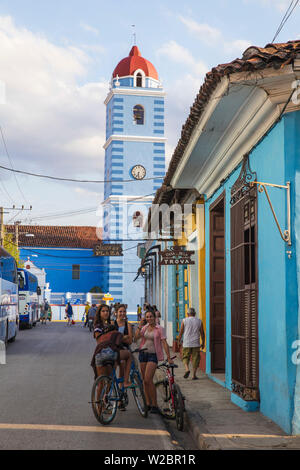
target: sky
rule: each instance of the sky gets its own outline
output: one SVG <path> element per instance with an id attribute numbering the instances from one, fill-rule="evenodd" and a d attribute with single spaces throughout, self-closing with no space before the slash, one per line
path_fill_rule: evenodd
<path id="1" fill-rule="evenodd" d="M 216 65 L 234 60 L 250 45 L 264 46 L 271 41 L 291 0 L 217 0 L 213 1 L 155 0 L 148 2 L 132 0 L 115 0 L 111 2 L 99 0 L 0 0 L 0 127 L 0 165 L 29 172 L 69 178 L 102 180 L 104 171 L 105 115 L 104 101 L 108 93 L 112 72 L 120 60 L 128 55 L 133 43 L 133 24 L 135 28 L 137 44 L 143 56 L 155 65 L 166 92 L 166 113 L 167 161 L 169 161 L 180 137 L 181 129 L 207 72 Z M 27 223 L 46 225 L 96 225 L 100 222 L 95 209 L 103 201 L 103 184 L 63 183 L 14 174 L 0 169 L 0 206 L 7 208 L 32 207 L 32 211 L 6 210 L 5 223 L 12 223 L 17 220 Z M 300 39 L 300 4 L 298 6 L 275 42 Z"/>

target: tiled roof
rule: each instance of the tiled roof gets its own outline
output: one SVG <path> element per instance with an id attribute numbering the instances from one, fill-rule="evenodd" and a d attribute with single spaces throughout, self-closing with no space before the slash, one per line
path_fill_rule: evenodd
<path id="1" fill-rule="evenodd" d="M 77 248 L 92 249 L 100 240 L 98 239 L 96 231 L 102 233 L 101 229 L 97 229 L 96 227 L 88 226 L 45 226 L 23 225 L 19 225 L 19 246 L 64 248 Z M 15 233 L 15 227 L 12 225 L 7 225 L 6 228 L 7 233 Z"/>
<path id="2" fill-rule="evenodd" d="M 300 60 L 300 40 L 286 42 L 285 43 L 267 44 L 264 48 L 253 46 L 246 49 L 241 59 L 236 59 L 229 63 L 219 65 L 208 72 L 193 105 L 190 109 L 190 113 L 185 123 L 182 127 L 181 135 L 172 157 L 162 186 L 157 192 L 153 204 L 159 201 L 161 193 L 165 191 L 170 184 L 173 175 L 182 157 L 193 131 L 199 120 L 205 108 L 218 84 L 224 76 L 235 73 L 244 72 L 253 72 L 262 70 L 268 68 L 279 69 L 284 66 L 292 63 L 296 58 Z"/>

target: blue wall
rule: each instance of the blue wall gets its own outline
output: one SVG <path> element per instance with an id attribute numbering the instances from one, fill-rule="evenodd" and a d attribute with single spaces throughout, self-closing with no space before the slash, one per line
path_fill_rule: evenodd
<path id="1" fill-rule="evenodd" d="M 286 253 L 289 248 L 280 236 L 264 193 L 258 193 L 258 288 L 259 368 L 260 411 L 278 424 L 287 432 L 291 432 L 291 421 L 293 414 L 294 391 L 296 367 L 291 360 L 292 353 L 291 344 L 297 337 L 298 313 L 298 288 L 296 270 L 295 241 L 295 228 L 293 222 L 292 231 L 293 242 L 291 260 Z M 300 112 L 286 115 L 250 154 L 250 163 L 252 171 L 256 171 L 258 181 L 284 185 L 289 180 L 292 186 L 292 223 L 295 219 L 295 174 L 296 152 L 300 145 L 299 134 Z M 240 166 L 206 204 L 206 220 L 209 221 L 209 206 L 225 189 L 226 193 L 226 242 L 226 387 L 231 389 L 231 293 L 230 252 L 230 191 L 240 172 Z M 281 227 L 286 229 L 286 191 L 282 189 L 267 188 Z M 209 222 L 206 226 L 206 286 L 209 293 Z M 207 344 L 209 344 L 210 307 L 208 294 L 207 299 Z M 207 351 L 207 371 L 211 372 L 211 353 Z"/>
<path id="2" fill-rule="evenodd" d="M 73 292 L 82 293 L 89 292 L 91 288 L 97 286 L 102 287 L 103 291 L 107 292 L 107 271 L 105 259 L 100 257 L 94 257 L 92 249 L 42 248 L 38 247 L 34 248 L 24 247 L 21 250 L 21 259 L 26 261 L 29 256 L 31 260 L 39 269 L 45 268 L 46 274 L 46 282 L 50 283 L 50 289 L 54 292 Z M 72 265 L 80 265 L 80 279 L 76 280 L 72 279 Z"/>
<path id="3" fill-rule="evenodd" d="M 115 88 L 107 104 L 106 133 L 107 140 L 111 135 L 119 136 L 107 146 L 105 154 L 105 180 L 113 180 L 105 184 L 104 197 L 106 201 L 111 196 L 152 196 L 160 186 L 165 173 L 165 143 L 158 140 L 164 137 L 164 97 L 143 94 L 143 88 L 133 88 L 133 78 L 119 78 L 121 92 L 118 93 L 119 88 Z M 104 219 L 104 238 L 122 243 L 124 255 L 122 258 L 110 258 L 107 280 L 109 293 L 118 301 L 128 304 L 128 312 L 136 312 L 136 306 L 141 303 L 141 299 L 144 295 L 144 283 L 140 278 L 133 284 L 134 279 L 140 266 L 140 260 L 137 256 L 136 240 L 143 239 L 142 228 L 135 231 L 137 236 L 133 235 L 132 226 L 134 212 L 139 211 L 144 215 L 144 223 L 151 203 L 136 199 L 133 204 L 122 205 L 122 200 L 113 202 L 109 199 L 104 210 L 108 214 Z M 146 168 L 147 175 L 143 181 L 136 181 L 131 174 L 132 167 L 139 164 Z M 144 124 L 136 124 L 133 112 L 135 105 L 141 105 L 144 109 Z M 146 80 L 146 88 L 153 85 L 152 80 Z M 132 136 L 142 139 L 131 141 Z M 155 92 L 164 90 L 156 88 Z M 122 182 L 116 180 L 132 180 Z"/>

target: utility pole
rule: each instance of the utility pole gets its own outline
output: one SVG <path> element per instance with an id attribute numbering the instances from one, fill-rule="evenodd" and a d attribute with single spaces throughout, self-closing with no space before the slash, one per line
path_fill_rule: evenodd
<path id="1" fill-rule="evenodd" d="M 19 226 L 21 222 L 19 221 L 17 221 L 14 223 L 15 227 L 15 242 L 17 250 L 18 250 L 19 246 Z"/>
<path id="2" fill-rule="evenodd" d="M 31 205 L 30 208 L 25 208 L 23 205 L 20 209 L 14 206 L 10 208 L 8 208 L 0 207 L 0 246 L 4 246 L 5 231 L 4 218 L 4 214 L 10 213 L 4 211 L 23 211 L 27 210 L 29 211 L 33 210 Z M 21 222 L 18 222 L 14 225 L 16 225 L 16 241 L 17 247 L 19 242 L 18 237 L 19 239 L 18 224 Z"/>
<path id="3" fill-rule="evenodd" d="M 3 248 L 4 242 L 4 208 L 2 207 L 0 207 L 0 243 Z"/>

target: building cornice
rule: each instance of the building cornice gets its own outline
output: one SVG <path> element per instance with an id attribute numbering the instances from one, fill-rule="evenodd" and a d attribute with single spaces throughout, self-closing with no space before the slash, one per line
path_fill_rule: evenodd
<path id="1" fill-rule="evenodd" d="M 162 91 L 162 89 L 148 88 L 150 89 L 142 88 L 112 88 L 109 93 L 104 103 L 106 106 L 114 95 L 122 95 L 143 96 L 164 97 L 166 96 L 166 92 Z"/>
<path id="2" fill-rule="evenodd" d="M 144 136 L 138 136 L 118 135 L 111 135 L 104 145 L 103 148 L 106 150 L 113 141 L 118 141 L 123 140 L 121 141 L 138 142 L 147 142 L 160 143 L 164 143 L 168 140 L 164 137 Z"/>
<path id="3" fill-rule="evenodd" d="M 119 203 L 120 201 L 124 202 L 128 201 L 134 203 L 134 202 L 139 203 L 144 201 L 145 202 L 151 202 L 154 198 L 154 196 L 133 196 L 121 195 L 115 196 L 111 195 L 113 196 L 109 196 L 106 200 L 102 202 L 102 205 L 112 204 L 115 203 Z"/>

